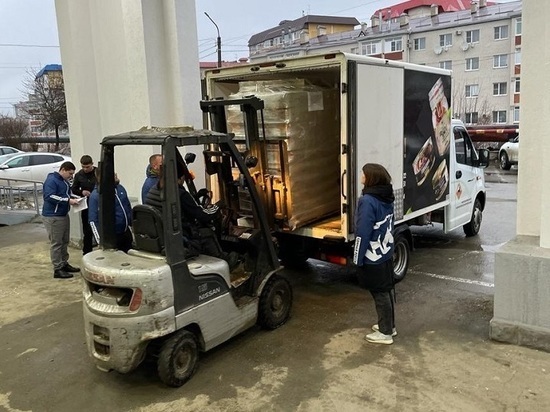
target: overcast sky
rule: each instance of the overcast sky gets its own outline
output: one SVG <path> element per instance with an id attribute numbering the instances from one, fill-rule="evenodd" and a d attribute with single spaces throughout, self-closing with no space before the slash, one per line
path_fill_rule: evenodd
<path id="1" fill-rule="evenodd" d="M 252 35 L 277 25 L 282 20 L 293 20 L 307 14 L 343 16 L 355 17 L 361 22 L 369 22 L 371 16 L 375 10 L 400 3 L 400 0 L 278 0 L 274 1 L 252 0 L 195 0 L 199 45 L 199 57 L 201 61 L 217 61 L 215 43 L 217 34 L 215 26 L 204 14 L 206 11 L 219 27 L 222 41 L 223 60 L 234 60 L 248 56 L 247 42 Z M 0 0 L 0 114 L 13 115 L 12 104 L 24 99 L 22 82 L 29 70 L 39 71 L 45 64 L 61 64 L 54 0 Z"/>

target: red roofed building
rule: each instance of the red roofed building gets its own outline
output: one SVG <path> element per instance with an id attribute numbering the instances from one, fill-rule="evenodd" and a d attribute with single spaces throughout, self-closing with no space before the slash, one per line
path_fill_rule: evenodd
<path id="1" fill-rule="evenodd" d="M 373 15 L 373 17 L 381 17 L 384 22 L 390 19 L 397 19 L 401 14 L 406 13 L 411 17 L 420 17 L 424 11 L 428 16 L 433 5 L 438 6 L 438 13 L 451 12 L 455 11 L 470 10 L 472 1 L 468 0 L 409 0 L 394 5 L 390 7 L 383 8 L 376 11 Z M 482 7 L 493 4 L 493 2 L 482 1 L 475 1 L 474 4 L 484 3 Z"/>

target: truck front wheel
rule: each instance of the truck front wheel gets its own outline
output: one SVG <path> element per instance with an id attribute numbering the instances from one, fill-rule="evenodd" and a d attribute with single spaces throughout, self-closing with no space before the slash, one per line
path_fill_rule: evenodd
<path id="1" fill-rule="evenodd" d="M 477 235 L 480 229 L 482 220 L 482 208 L 480 200 L 476 199 L 475 201 L 471 219 L 468 223 L 463 226 L 464 233 L 469 237 Z"/>
<path id="2" fill-rule="evenodd" d="M 403 280 L 407 272 L 409 260 L 409 256 L 410 248 L 409 242 L 407 238 L 404 234 L 399 234 L 395 237 L 394 244 L 393 266 L 394 274 L 394 283 L 396 284 Z"/>
<path id="3" fill-rule="evenodd" d="M 186 330 L 181 330 L 164 342 L 161 348 L 157 363 L 157 370 L 160 378 L 166 385 L 174 387 L 179 387 L 186 383 L 192 376 L 197 368 L 198 358 L 198 347 L 195 335 L 191 332 Z"/>

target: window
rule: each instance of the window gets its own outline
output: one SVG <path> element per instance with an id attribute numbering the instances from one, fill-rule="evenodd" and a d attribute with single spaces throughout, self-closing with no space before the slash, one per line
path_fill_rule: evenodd
<path id="1" fill-rule="evenodd" d="M 319 36 L 324 35 L 326 35 L 327 31 L 325 26 L 317 26 L 318 34 Z"/>
<path id="2" fill-rule="evenodd" d="M 506 123 L 506 111 L 504 110 L 500 111 L 493 111 L 492 113 L 493 123 Z"/>
<path id="3" fill-rule="evenodd" d="M 352 48 L 351 48 L 350 52 L 353 54 L 358 54 L 359 50 L 358 47 L 354 47 Z"/>
<path id="4" fill-rule="evenodd" d="M 521 79 L 517 78 L 515 80 L 514 90 L 515 88 L 514 92 L 516 93 L 520 93 L 520 80 Z"/>
<path id="5" fill-rule="evenodd" d="M 362 54 L 365 55 L 371 55 L 380 53 L 381 49 L 380 48 L 380 42 L 368 42 L 363 44 L 362 45 Z"/>
<path id="6" fill-rule="evenodd" d="M 516 49 L 514 57 L 515 65 L 521 65 L 521 49 Z"/>
<path id="7" fill-rule="evenodd" d="M 455 137 L 455 143 L 456 159 L 457 163 L 468 165 L 474 165 L 474 158 L 478 158 L 472 147 L 471 142 L 466 131 L 460 127 L 456 127 L 453 132 Z"/>
<path id="8" fill-rule="evenodd" d="M 465 114 L 465 123 L 468 124 L 477 124 L 478 122 L 478 112 L 468 112 L 466 113 Z"/>
<path id="9" fill-rule="evenodd" d="M 12 168 L 24 167 L 29 165 L 29 156 L 20 156 L 13 159 L 6 163 L 6 165 Z"/>
<path id="10" fill-rule="evenodd" d="M 497 55 L 493 56 L 493 68 L 504 68 L 508 67 L 508 56 L 505 54 L 501 54 L 503 55 Z"/>
<path id="11" fill-rule="evenodd" d="M 439 64 L 439 68 L 447 69 L 448 70 L 452 70 L 452 62 L 451 60 L 447 60 L 445 61 L 440 61 Z"/>
<path id="12" fill-rule="evenodd" d="M 519 123 L 520 113 L 520 108 L 517 106 L 516 105 L 513 109 L 513 122 L 515 123 Z"/>
<path id="13" fill-rule="evenodd" d="M 441 47 L 448 46 L 452 46 L 452 34 L 450 33 L 446 34 L 444 34 L 439 36 L 440 40 L 439 44 Z"/>
<path id="14" fill-rule="evenodd" d="M 403 50 L 402 45 L 402 38 L 400 37 L 395 37 L 397 38 L 393 38 L 387 39 L 385 41 L 385 50 L 386 52 L 390 51 L 392 52 L 399 51 Z"/>
<path id="15" fill-rule="evenodd" d="M 521 36 L 522 34 L 522 18 L 520 17 L 515 20 L 515 32 L 516 36 Z"/>
<path id="16" fill-rule="evenodd" d="M 38 165 L 55 163 L 55 161 L 54 156 L 50 155 L 47 155 L 42 154 L 38 155 L 33 155 L 30 160 L 31 165 Z"/>
<path id="17" fill-rule="evenodd" d="M 508 37 L 508 26 L 496 26 L 498 27 L 494 27 L 494 40 L 498 40 L 507 39 Z"/>
<path id="18" fill-rule="evenodd" d="M 478 29 L 474 30 L 472 30 L 466 31 L 466 42 L 469 43 L 477 43 L 479 42 L 480 34 L 480 30 Z"/>
<path id="19" fill-rule="evenodd" d="M 477 84 L 473 84 L 469 85 L 466 85 L 465 88 L 465 95 L 467 98 L 470 97 L 477 97 L 479 94 L 479 85 Z"/>
<path id="20" fill-rule="evenodd" d="M 507 83 L 505 82 L 500 82 L 498 83 L 493 83 L 493 95 L 495 96 L 499 96 L 506 95 L 507 93 Z"/>
<path id="21" fill-rule="evenodd" d="M 470 58 L 466 59 L 466 71 L 479 70 L 479 58 L 477 57 L 473 58 Z"/>
<path id="22" fill-rule="evenodd" d="M 414 50 L 424 50 L 426 47 L 425 42 L 426 44 L 426 39 L 427 38 L 424 37 L 420 38 L 414 39 Z"/>

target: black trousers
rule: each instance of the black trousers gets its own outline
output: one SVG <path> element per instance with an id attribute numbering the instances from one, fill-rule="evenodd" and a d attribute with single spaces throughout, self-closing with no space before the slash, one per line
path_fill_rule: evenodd
<path id="1" fill-rule="evenodd" d="M 80 212 L 82 225 L 83 237 L 83 242 L 82 249 L 83 255 L 87 254 L 93 250 L 93 233 L 90 225 L 88 219 L 88 209 L 85 209 Z"/>
<path id="2" fill-rule="evenodd" d="M 124 233 L 120 234 L 116 234 L 116 246 L 118 250 L 121 250 L 127 254 L 128 250 L 132 248 L 133 237 L 131 232 L 128 228 Z"/>
<path id="3" fill-rule="evenodd" d="M 393 279 L 393 263 L 391 258 L 382 263 L 378 264 L 370 264 L 358 267 L 356 272 L 359 284 L 362 287 L 369 290 L 373 298 L 378 318 L 378 323 L 380 332 L 387 335 L 391 335 L 395 326 L 393 290 L 394 286 Z"/>
<path id="4" fill-rule="evenodd" d="M 395 326 L 394 302 L 393 300 L 392 291 L 388 292 L 377 292 L 371 291 L 371 294 L 375 303 L 376 312 L 377 312 L 379 331 L 386 335 L 391 335 Z"/>

